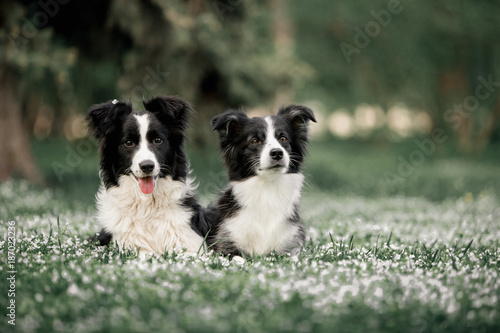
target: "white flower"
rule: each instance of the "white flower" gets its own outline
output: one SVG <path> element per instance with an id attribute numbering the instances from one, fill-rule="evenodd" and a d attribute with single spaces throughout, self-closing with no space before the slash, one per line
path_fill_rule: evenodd
<path id="1" fill-rule="evenodd" d="M 234 256 L 232 259 L 232 261 L 236 264 L 240 266 L 244 265 L 246 261 L 245 260 L 245 259 L 240 256 Z"/>

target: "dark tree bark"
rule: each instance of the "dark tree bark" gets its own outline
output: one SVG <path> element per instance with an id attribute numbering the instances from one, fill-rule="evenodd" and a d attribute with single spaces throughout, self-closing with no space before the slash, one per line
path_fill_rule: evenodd
<path id="1" fill-rule="evenodd" d="M 8 180 L 14 174 L 18 175 L 32 182 L 40 182 L 41 178 L 35 166 L 29 147 L 29 136 L 22 124 L 22 110 L 16 92 L 16 82 L 13 70 L 4 64 L 1 68 L 0 81 L 0 182 Z"/>

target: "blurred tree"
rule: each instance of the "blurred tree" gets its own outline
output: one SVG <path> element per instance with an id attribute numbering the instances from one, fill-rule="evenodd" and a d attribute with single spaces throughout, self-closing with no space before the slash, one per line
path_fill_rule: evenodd
<path id="1" fill-rule="evenodd" d="M 116 26 L 131 39 L 133 46 L 123 57 L 125 71 L 119 82 L 120 90 L 134 102 L 140 102 L 143 96 L 161 93 L 178 94 L 195 104 L 198 114 L 195 124 L 196 131 L 191 136 L 197 146 L 203 147 L 212 137 L 210 121 L 213 116 L 229 107 L 264 105 L 273 102 L 279 87 L 290 90 L 310 73 L 310 68 L 296 59 L 293 51 L 283 56 L 276 47 L 275 31 L 277 27 L 275 13 L 269 10 L 270 1 L 243 1 L 221 0 L 214 1 L 196 0 L 185 1 L 177 0 L 132 1 L 114 0 L 110 10 L 110 24 Z"/>
<path id="2" fill-rule="evenodd" d="M 60 90 L 66 80 L 66 74 L 72 58 L 70 52 L 61 52 L 52 47 L 52 31 L 48 29 L 42 32 L 31 22 L 23 22 L 24 8 L 14 1 L 5 1 L 1 3 L 0 18 L 0 160 L 0 181 L 8 179 L 14 172 L 31 181 L 37 182 L 42 180 L 34 164 L 29 147 L 29 136 L 32 129 L 26 124 L 31 119 L 25 108 L 26 103 L 34 103 L 38 105 L 49 102 L 55 107 L 60 103 Z M 34 117 L 41 107 L 37 107 L 30 110 L 35 112 Z M 43 97 L 36 98 L 48 91 L 51 92 Z M 36 41 L 30 43 L 30 41 L 36 34 Z"/>
<path id="3" fill-rule="evenodd" d="M 19 171 L 22 176 L 32 181 L 39 181 L 40 177 L 34 165 L 29 148 L 28 136 L 22 125 L 21 108 L 18 100 L 16 100 L 16 82 L 12 71 L 14 70 L 4 63 L 0 64 L 2 73 L 0 76 L 0 116 L 2 120 L 0 123 L 0 181 L 7 180 L 14 171 Z"/>

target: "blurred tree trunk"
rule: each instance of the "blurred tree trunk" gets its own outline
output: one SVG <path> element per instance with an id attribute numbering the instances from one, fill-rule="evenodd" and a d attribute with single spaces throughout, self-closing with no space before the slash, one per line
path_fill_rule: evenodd
<path id="1" fill-rule="evenodd" d="M 463 60 L 459 66 L 442 71 L 440 78 L 440 104 L 443 108 L 445 110 L 453 107 L 453 105 L 461 104 L 466 97 L 470 95 L 470 90 L 466 75 L 466 69 Z M 471 140 L 473 125 L 471 117 L 461 117 L 461 122 L 458 128 L 454 129 L 459 150 L 465 154 L 470 154 L 473 146 Z M 444 127 L 445 125 L 444 120 L 441 120 Z"/>
<path id="2" fill-rule="evenodd" d="M 22 177 L 32 182 L 40 182 L 41 178 L 35 166 L 29 147 L 29 137 L 22 125 L 22 112 L 20 104 L 18 100 L 15 87 L 16 83 L 15 76 L 12 69 L 7 65 L 3 64 L 0 76 L 0 150 L 0 181 L 5 181 L 11 177 L 14 173 L 18 173 Z"/>
<path id="3" fill-rule="evenodd" d="M 273 30 L 274 46 L 278 57 L 285 59 L 295 52 L 295 48 L 293 34 L 293 30 L 291 26 L 290 18 L 287 12 L 287 4 L 282 0 L 270 0 L 270 5 L 273 16 Z M 289 104 L 293 98 L 292 88 L 282 83 L 277 86 L 273 104 L 273 112 L 282 105 Z"/>
<path id="4" fill-rule="evenodd" d="M 486 148 L 488 144 L 492 142 L 495 131 L 499 126 L 500 122 L 500 95 L 498 95 L 496 103 L 494 108 L 489 116 L 488 120 L 486 121 L 485 125 L 480 132 L 478 136 L 477 149 L 480 152 Z"/>

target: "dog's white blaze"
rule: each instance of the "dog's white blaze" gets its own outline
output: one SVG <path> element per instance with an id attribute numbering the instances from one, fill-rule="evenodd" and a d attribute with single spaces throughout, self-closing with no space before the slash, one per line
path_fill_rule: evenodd
<path id="1" fill-rule="evenodd" d="M 299 233 L 299 226 L 290 223 L 288 219 L 293 216 L 295 206 L 299 204 L 304 177 L 301 173 L 293 174 L 285 174 L 269 173 L 254 177 L 241 182 L 232 182 L 233 193 L 238 203 L 241 207 L 238 211 L 236 216 L 226 219 L 222 226 L 222 234 L 228 234 L 230 238 L 238 248 L 252 255 L 262 255 L 267 254 L 274 250 L 278 253 L 282 253 L 287 248 L 287 243 Z"/>
<path id="2" fill-rule="evenodd" d="M 266 121 L 267 125 L 266 137 L 263 148 L 261 152 L 260 161 L 260 169 L 265 169 L 270 167 L 273 161 L 270 155 L 270 150 L 277 148 L 281 149 L 283 152 L 283 162 L 287 167 L 282 169 L 282 173 L 287 172 L 290 159 L 289 155 L 285 149 L 281 145 L 276 138 L 274 125 L 271 117 L 269 115 L 263 119 Z M 260 174 L 262 171 L 259 171 Z"/>
<path id="3" fill-rule="evenodd" d="M 140 136 L 139 148 L 133 157 L 131 169 L 136 177 L 142 177 L 146 176 L 140 168 L 139 164 L 144 161 L 149 160 L 153 161 L 155 166 L 153 172 L 152 176 L 157 176 L 160 171 L 160 167 L 157 159 L 155 155 L 148 147 L 147 134 L 149 127 L 150 122 L 147 114 L 142 115 L 134 115 L 138 123 Z"/>
<path id="4" fill-rule="evenodd" d="M 197 252 L 203 243 L 203 238 L 191 228 L 190 222 L 193 212 L 190 208 L 182 205 L 182 200 L 186 195 L 194 190 L 190 179 L 185 183 L 181 181 L 175 181 L 170 177 L 158 179 L 155 191 L 150 195 L 143 195 L 133 175 L 124 175 L 119 178 L 119 186 L 114 187 L 107 190 L 102 185 L 97 195 L 97 206 L 98 212 L 97 217 L 103 227 L 113 234 L 113 239 L 117 241 L 121 249 L 131 247 L 136 248 L 143 252 L 150 252 L 161 255 L 166 251 L 185 249 L 189 252 Z"/>

